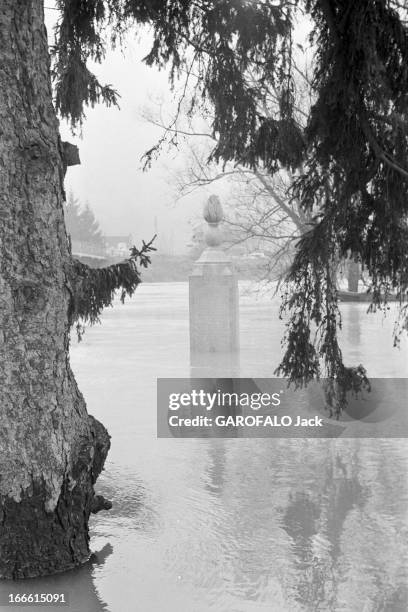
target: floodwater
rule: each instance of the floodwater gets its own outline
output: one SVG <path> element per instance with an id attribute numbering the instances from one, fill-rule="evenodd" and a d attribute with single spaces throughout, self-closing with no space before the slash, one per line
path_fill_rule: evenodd
<path id="1" fill-rule="evenodd" d="M 406 439 L 156 439 L 156 377 L 189 377 L 188 288 L 185 283 L 143 284 L 129 302 L 106 311 L 101 326 L 88 329 L 81 344 L 72 341 L 71 360 L 80 387 L 87 400 L 89 412 L 107 425 L 113 444 L 104 471 L 97 483 L 97 491 L 113 501 L 113 509 L 91 518 L 91 543 L 96 557 L 83 568 L 56 577 L 24 582 L 24 592 L 67 592 L 71 612 L 290 612 L 301 611 L 394 612 L 407 610 L 408 578 L 408 452 Z M 343 340 L 345 362 L 365 364 L 371 377 L 408 377 L 407 344 L 399 350 L 392 347 L 392 316 L 366 315 L 367 304 L 343 304 Z M 281 355 L 282 324 L 278 319 L 278 302 L 241 288 L 241 376 L 272 376 Z"/>

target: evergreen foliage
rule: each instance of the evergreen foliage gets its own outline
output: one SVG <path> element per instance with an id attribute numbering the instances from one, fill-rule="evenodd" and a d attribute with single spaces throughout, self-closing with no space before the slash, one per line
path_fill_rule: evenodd
<path id="1" fill-rule="evenodd" d="M 319 363 L 322 358 L 332 397 L 336 397 L 335 388 L 354 389 L 368 384 L 364 367 L 345 368 L 336 333 L 341 324 L 331 263 L 337 258 L 350 256 L 363 264 L 371 279 L 372 309 L 386 304 L 387 294 L 394 290 L 399 296 L 401 303 L 405 300 L 408 287 L 408 57 L 408 29 L 387 0 L 358 1 L 326 0 L 305 3 L 315 23 L 313 35 L 317 46 L 316 65 L 313 84 L 317 99 L 311 111 L 305 134 L 307 145 L 305 157 L 306 167 L 294 187 L 294 192 L 305 210 L 313 211 L 320 205 L 320 213 L 315 227 L 299 241 L 297 252 L 288 280 L 292 294 L 286 297 L 284 306 L 290 314 L 286 337 L 287 347 L 279 372 L 305 384 L 321 371 Z M 338 414 L 344 404 L 344 392 L 332 409 Z M 315 330 L 313 342 L 309 338 L 313 326 Z M 308 342 L 306 355 L 303 342 Z"/>
<path id="2" fill-rule="evenodd" d="M 156 250 L 152 245 L 155 237 L 148 243 L 143 242 L 142 248 L 138 250 L 134 245 L 130 251 L 130 256 L 126 261 L 103 268 L 93 268 L 74 259 L 70 276 L 71 282 L 70 324 L 75 325 L 79 341 L 84 333 L 84 323 L 92 325 L 99 322 L 102 309 L 112 305 L 117 290 L 121 289 L 120 299 L 123 304 L 126 297 L 131 297 L 141 281 L 140 267 L 145 268 L 152 262 L 149 253 Z"/>
<path id="3" fill-rule="evenodd" d="M 181 74 L 193 87 L 192 113 L 196 107 L 211 107 L 216 145 L 211 157 L 219 162 L 233 160 L 250 167 L 266 169 L 272 173 L 281 168 L 297 169 L 300 175 L 292 190 L 304 211 L 316 216 L 309 232 L 301 238 L 288 279 L 283 308 L 289 316 L 285 341 L 286 352 L 278 371 L 299 385 L 324 374 L 329 379 L 328 397 L 335 414 L 344 406 L 346 390 L 357 390 L 367 384 L 365 368 L 344 366 L 336 332 L 341 324 L 333 272 L 337 258 L 350 256 L 361 263 L 372 279 L 372 308 L 385 307 L 387 294 L 392 290 L 400 295 L 402 322 L 406 326 L 407 307 L 402 304 L 408 288 L 408 34 L 405 5 L 393 0 L 312 0 L 301 2 L 258 0 L 58 0 L 61 16 L 53 52 L 57 109 L 76 126 L 83 120 L 84 105 L 98 102 L 115 103 L 118 95 L 110 86 L 101 85 L 87 68 L 90 59 L 102 62 L 107 42 L 105 34 L 108 22 L 114 44 L 129 27 L 149 24 L 153 33 L 153 46 L 145 61 L 160 67 L 169 64 L 171 81 Z M 294 110 L 293 29 L 296 18 L 303 11 L 312 19 L 315 50 L 315 68 L 311 94 L 314 100 L 305 130 L 297 122 Z M 265 109 L 271 89 L 276 94 L 273 108 Z M 148 152 L 148 162 L 157 151 L 157 146 Z"/>
<path id="4" fill-rule="evenodd" d="M 101 252 L 105 247 L 105 243 L 103 235 L 91 207 L 87 203 L 83 209 L 78 201 L 71 192 L 68 198 L 65 209 L 65 219 L 67 231 L 70 235 L 72 240 L 90 244 L 101 249 Z"/>

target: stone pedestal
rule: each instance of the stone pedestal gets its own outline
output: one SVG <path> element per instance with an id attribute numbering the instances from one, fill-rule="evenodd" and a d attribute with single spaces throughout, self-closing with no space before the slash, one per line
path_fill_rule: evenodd
<path id="1" fill-rule="evenodd" d="M 222 236 L 218 226 L 222 218 L 222 210 L 217 197 L 212 196 L 204 209 L 204 217 L 208 224 L 206 236 L 207 247 L 195 264 L 189 280 L 190 337 L 191 366 L 199 369 L 216 371 L 220 374 L 219 366 L 223 371 L 236 370 L 238 360 L 239 342 L 239 306 L 238 283 L 231 260 L 221 248 Z"/>

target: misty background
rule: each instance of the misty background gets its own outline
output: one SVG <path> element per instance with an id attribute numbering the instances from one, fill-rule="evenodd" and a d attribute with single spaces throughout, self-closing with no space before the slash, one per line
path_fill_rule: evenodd
<path id="1" fill-rule="evenodd" d="M 73 135 L 65 120 L 60 122 L 61 138 L 78 146 L 82 165 L 70 167 L 66 175 L 65 184 L 67 195 L 71 191 L 82 204 L 89 203 L 104 234 L 131 234 L 135 243 L 139 245 L 142 239 L 150 240 L 154 233 L 158 232 L 160 242 L 175 254 L 185 253 L 192 233 L 190 221 L 199 215 L 203 202 L 214 189 L 203 189 L 175 203 L 176 196 L 172 184 L 173 173 L 182 167 L 183 162 L 176 148 L 164 148 L 160 157 L 148 170 L 143 171 L 143 154 L 158 142 L 163 130 L 149 123 L 143 116 L 147 109 L 157 108 L 157 103 L 173 106 L 179 95 L 179 85 L 174 92 L 170 91 L 167 72 L 146 66 L 142 60 L 150 49 L 151 38 L 147 29 L 127 34 L 125 49 L 108 50 L 103 64 L 91 65 L 101 82 L 111 84 L 120 94 L 120 108 L 112 107 L 108 108 L 102 104 L 87 109 L 82 131 Z M 52 9 L 54 3 L 50 1 L 45 3 L 48 36 L 51 44 L 57 12 Z"/>
<path id="2" fill-rule="evenodd" d="M 73 134 L 65 120 L 60 122 L 61 138 L 78 146 L 82 165 L 69 167 L 65 180 L 66 194 L 72 193 L 82 206 L 89 204 L 104 235 L 131 235 L 135 244 L 140 245 L 142 240 L 148 241 L 157 232 L 157 250 L 174 255 L 186 254 L 196 226 L 202 219 L 201 210 L 207 198 L 215 192 L 226 205 L 231 194 L 231 183 L 225 179 L 216 181 L 206 186 L 199 186 L 182 198 L 176 184 L 189 164 L 188 160 L 191 150 L 185 143 L 189 140 L 179 133 L 177 137 L 177 147 L 165 144 L 158 158 L 153 160 L 150 168 L 143 170 L 145 153 L 158 143 L 165 131 L 145 118 L 150 116 L 157 120 L 162 108 L 164 124 L 168 125 L 175 116 L 178 102 L 182 96 L 184 85 L 183 79 L 170 91 L 168 70 L 146 66 L 142 60 L 150 51 L 152 39 L 147 27 L 132 29 L 125 37 L 123 47 L 113 50 L 107 45 L 106 56 L 102 64 L 91 63 L 90 67 L 102 83 L 111 85 L 120 94 L 119 107 L 107 107 L 102 104 L 87 108 L 82 128 Z M 45 10 L 48 38 L 52 45 L 57 14 L 53 0 L 45 0 Z M 299 45 L 304 45 L 310 31 L 310 22 L 305 18 L 296 25 L 295 38 Z M 303 65 L 305 54 L 301 47 L 297 64 Z M 200 125 L 200 117 L 196 118 L 195 125 Z M 181 118 L 186 110 L 181 108 Z M 187 90 L 186 104 L 190 95 Z"/>

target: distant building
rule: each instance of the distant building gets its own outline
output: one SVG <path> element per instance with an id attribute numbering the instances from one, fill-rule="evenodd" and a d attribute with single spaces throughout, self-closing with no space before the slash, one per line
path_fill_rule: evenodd
<path id="1" fill-rule="evenodd" d="M 71 248 L 73 257 L 83 263 L 94 268 L 102 267 L 108 264 L 108 259 L 104 248 L 91 242 L 71 240 Z"/>
<path id="2" fill-rule="evenodd" d="M 133 238 L 131 234 L 127 235 L 105 236 L 106 252 L 109 257 L 120 257 L 127 258 L 129 255 L 129 251 L 133 244 Z"/>

